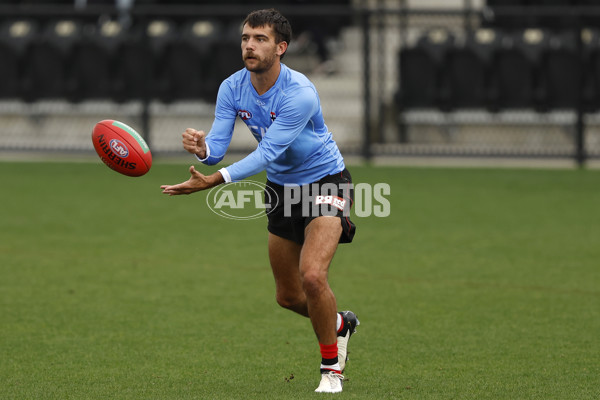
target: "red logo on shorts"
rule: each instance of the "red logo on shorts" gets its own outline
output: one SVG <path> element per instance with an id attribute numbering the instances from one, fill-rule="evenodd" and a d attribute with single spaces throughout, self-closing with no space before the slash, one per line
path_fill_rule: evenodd
<path id="1" fill-rule="evenodd" d="M 318 195 L 315 199 L 315 204 L 319 205 L 320 204 L 328 204 L 333 206 L 337 208 L 341 211 L 344 211 L 345 203 L 346 205 L 346 200 L 342 198 L 335 196 L 326 196 Z"/>

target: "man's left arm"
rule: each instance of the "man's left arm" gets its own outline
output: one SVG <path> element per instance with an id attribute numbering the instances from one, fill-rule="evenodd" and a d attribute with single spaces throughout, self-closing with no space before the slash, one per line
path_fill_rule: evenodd
<path id="1" fill-rule="evenodd" d="M 256 174 L 264 170 L 268 164 L 279 157 L 292 143 L 306 126 L 319 107 L 318 99 L 315 90 L 309 87 L 303 87 L 288 96 L 284 101 L 274 122 L 269 128 L 256 149 L 243 159 L 223 169 L 227 181 L 237 181 Z"/>

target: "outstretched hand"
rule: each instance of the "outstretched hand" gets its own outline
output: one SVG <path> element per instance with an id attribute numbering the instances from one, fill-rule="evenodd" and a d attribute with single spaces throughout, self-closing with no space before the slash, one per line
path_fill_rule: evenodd
<path id="1" fill-rule="evenodd" d="M 187 181 L 174 185 L 161 185 L 162 194 L 175 195 L 189 194 L 210 188 L 224 182 L 222 175 L 218 172 L 209 176 L 206 176 L 197 171 L 193 165 L 189 169 L 191 176 Z"/>

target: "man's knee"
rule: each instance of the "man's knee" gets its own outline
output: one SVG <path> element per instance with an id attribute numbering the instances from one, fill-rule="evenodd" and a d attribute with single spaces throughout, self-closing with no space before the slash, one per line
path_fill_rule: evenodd
<path id="1" fill-rule="evenodd" d="M 278 305 L 284 308 L 296 311 L 300 307 L 305 307 L 306 299 L 304 295 L 296 294 L 280 293 L 276 293 L 276 300 Z"/>
<path id="2" fill-rule="evenodd" d="M 318 295 L 328 288 L 327 275 L 325 272 L 317 270 L 310 270 L 303 274 L 302 281 L 302 285 L 304 292 L 307 297 L 317 297 Z"/>

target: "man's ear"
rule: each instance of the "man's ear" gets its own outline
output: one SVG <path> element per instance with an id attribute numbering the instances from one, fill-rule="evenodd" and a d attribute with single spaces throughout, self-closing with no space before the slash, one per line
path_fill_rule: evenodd
<path id="1" fill-rule="evenodd" d="M 277 44 L 277 55 L 282 56 L 286 51 L 288 47 L 288 43 L 284 41 L 281 42 Z"/>

